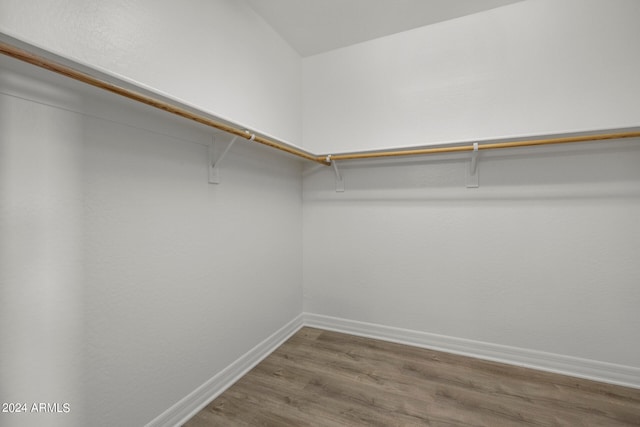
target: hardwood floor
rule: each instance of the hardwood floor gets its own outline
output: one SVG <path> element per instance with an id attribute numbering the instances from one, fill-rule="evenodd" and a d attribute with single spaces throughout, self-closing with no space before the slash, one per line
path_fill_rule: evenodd
<path id="1" fill-rule="evenodd" d="M 304 327 L 251 371 L 186 423 L 184 427 L 225 426 L 471 426 L 640 426 L 640 390 L 616 386 L 387 342 Z"/>

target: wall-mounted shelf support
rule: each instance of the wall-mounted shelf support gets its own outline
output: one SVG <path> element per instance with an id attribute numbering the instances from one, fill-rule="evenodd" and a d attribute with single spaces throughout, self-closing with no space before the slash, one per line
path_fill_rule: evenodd
<path id="1" fill-rule="evenodd" d="M 239 136 L 234 136 L 233 138 L 225 148 L 221 154 L 216 158 L 215 155 L 215 145 L 212 141 L 209 145 L 209 183 L 214 184 L 220 184 L 219 169 L 220 165 L 222 161 L 228 152 L 235 142 Z"/>
<path id="2" fill-rule="evenodd" d="M 468 188 L 479 188 L 478 163 L 478 142 L 473 143 L 473 148 L 472 155 L 468 170 L 467 169 L 466 186 Z"/>
<path id="3" fill-rule="evenodd" d="M 326 163 L 331 164 L 333 167 L 335 173 L 336 179 L 336 192 L 344 192 L 345 190 L 344 181 L 342 176 L 341 175 L 336 162 L 331 160 L 331 155 L 327 155 L 326 158 Z"/>

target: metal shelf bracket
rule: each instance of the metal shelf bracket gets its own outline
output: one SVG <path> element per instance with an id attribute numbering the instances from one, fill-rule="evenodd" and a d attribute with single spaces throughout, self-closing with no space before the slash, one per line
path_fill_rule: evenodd
<path id="1" fill-rule="evenodd" d="M 216 158 L 215 154 L 216 150 L 215 143 L 214 145 L 213 140 L 209 145 L 208 153 L 209 155 L 209 184 L 220 184 L 220 177 L 219 173 L 220 165 L 222 161 L 228 152 L 235 142 L 239 136 L 234 136 L 234 137 L 225 148 L 221 154 Z"/>
<path id="2" fill-rule="evenodd" d="M 478 159 L 478 155 L 479 153 L 478 148 L 478 144 L 476 141 L 473 145 L 473 150 L 469 167 L 467 170 L 466 183 L 466 188 L 479 188 Z"/>
<path id="3" fill-rule="evenodd" d="M 330 154 L 326 156 L 326 162 L 331 164 L 333 167 L 335 173 L 336 179 L 336 192 L 343 192 L 345 191 L 344 180 L 342 176 L 341 175 L 336 162 L 331 160 L 331 156 Z"/>

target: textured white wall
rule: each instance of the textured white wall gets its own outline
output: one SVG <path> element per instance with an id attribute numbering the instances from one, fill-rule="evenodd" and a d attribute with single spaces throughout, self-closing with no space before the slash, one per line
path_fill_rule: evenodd
<path id="1" fill-rule="evenodd" d="M 481 154 L 479 190 L 465 189 L 465 156 L 442 156 L 426 159 L 341 164 L 347 192 L 337 194 L 332 170 L 320 170 L 306 176 L 304 186 L 304 284 L 305 312 L 630 366 L 640 368 L 640 346 L 637 341 L 640 271 L 636 262 L 640 241 L 637 219 L 640 214 L 640 145 L 637 140 L 570 147 L 540 148 Z M 526 135 L 640 126 L 640 57 L 638 51 L 640 3 L 632 0 L 538 1 L 523 2 L 303 59 L 304 146 L 315 152 L 335 152 Z"/>
<path id="2" fill-rule="evenodd" d="M 304 178 L 304 284 L 305 312 L 389 326 L 636 367 L 640 368 L 640 343 L 637 338 L 640 327 L 640 268 L 637 261 L 640 250 L 640 139 L 626 141 L 481 153 L 479 165 L 480 189 L 465 188 L 465 170 L 468 156 L 446 156 L 412 161 L 342 164 L 346 192 L 336 193 L 333 171 L 322 169 Z"/>
<path id="3" fill-rule="evenodd" d="M 82 156 L 83 132 L 81 117 L 62 110 L 4 95 L 12 87 L 20 87 L 24 90 L 39 90 L 15 74 L 0 70 L 0 205 L 0 403 L 26 403 L 28 413 L 0 414 L 0 424 L 4 426 L 56 426 L 79 425 L 84 406 L 79 386 L 82 381 L 82 338 L 84 284 L 82 278 Z M 31 413 L 32 405 L 41 403 L 68 404 L 74 413 L 61 416 Z M 78 97 L 53 86 L 40 86 L 51 102 L 77 103 Z"/>
<path id="4" fill-rule="evenodd" d="M 0 30 L 16 37 L 67 57 L 129 78 L 153 89 L 183 100 L 202 109 L 295 144 L 301 144 L 301 60 L 297 53 L 242 0 L 188 0 L 179 2 L 166 0 L 141 0 L 133 2 L 126 0 L 50 0 L 31 2 L 16 0 L 0 0 Z"/>
<path id="5" fill-rule="evenodd" d="M 76 89 L 77 84 L 1 57 L 1 155 L 2 307 L 1 388 L 3 401 L 72 402 L 72 414 L 52 416 L 50 425 L 145 425 L 299 314 L 302 307 L 302 246 L 300 162 L 263 148 L 239 143 L 224 160 L 221 185 L 208 185 L 207 145 L 211 138 L 210 131 L 103 93 L 94 97 L 92 89 Z M 29 415 L 10 418 L 1 413 L 0 425 L 44 425 L 42 419 Z"/>
<path id="6" fill-rule="evenodd" d="M 425 27 L 303 59 L 304 147 L 312 151 L 325 153 L 527 135 L 637 126 L 640 113 L 640 56 L 636 41 L 640 39 L 640 2 L 633 0 L 532 0 Z"/>

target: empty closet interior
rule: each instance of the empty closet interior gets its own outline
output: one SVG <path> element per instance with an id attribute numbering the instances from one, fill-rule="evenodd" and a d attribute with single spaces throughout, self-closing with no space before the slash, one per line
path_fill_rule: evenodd
<path id="1" fill-rule="evenodd" d="M 0 0 L 0 235 L 0 388 L 2 402 L 47 403 L 44 411 L 0 414 L 1 425 L 129 425 L 168 426 L 183 423 L 304 326 L 358 335 L 640 389 L 640 79 L 639 28 L 640 4 L 633 0 L 525 0 L 323 52 L 302 54 L 272 28 L 251 1 L 126 2 L 77 1 L 25 2 Z"/>

